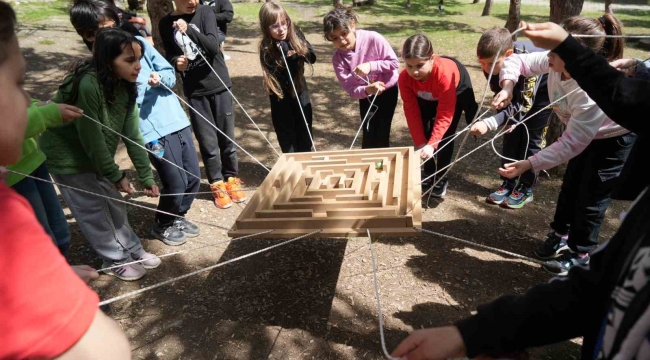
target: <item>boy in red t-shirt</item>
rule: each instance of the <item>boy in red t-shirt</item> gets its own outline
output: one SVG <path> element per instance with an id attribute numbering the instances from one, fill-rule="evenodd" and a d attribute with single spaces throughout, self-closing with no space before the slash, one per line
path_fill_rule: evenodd
<path id="1" fill-rule="evenodd" d="M 85 267 L 74 269 L 70 267 L 39 223 L 29 203 L 0 181 L 0 234 L 0 268 L 4 269 L 0 281 L 0 359 L 131 359 L 128 341 L 117 324 L 103 314 L 98 307 L 98 296 L 84 282 L 80 276 L 87 280 L 95 275 Z M 20 51 L 14 29 L 16 20 L 14 12 L 7 3 L 0 1 L 0 85 L 0 108 L 5 115 L 0 123 L 0 165 L 12 164 L 20 159 L 27 121 L 27 109 L 29 105 L 29 97 L 23 88 L 25 62 Z"/>
<path id="2" fill-rule="evenodd" d="M 445 196 L 448 182 L 444 172 L 431 176 L 450 164 L 454 145 L 451 136 L 455 134 L 460 117 L 464 110 L 467 123 L 473 119 L 478 109 L 469 75 L 464 66 L 455 59 L 435 55 L 432 44 L 425 35 L 418 34 L 410 37 L 405 41 L 402 52 L 406 68 L 399 75 L 398 84 L 409 129 L 416 149 L 420 149 L 421 158 L 428 161 L 424 164 L 422 179 L 431 178 L 422 182 L 423 193 L 429 190 L 431 186 L 437 182 L 431 193 L 432 196 L 440 198 Z M 435 155 L 434 159 L 429 159 Z"/>

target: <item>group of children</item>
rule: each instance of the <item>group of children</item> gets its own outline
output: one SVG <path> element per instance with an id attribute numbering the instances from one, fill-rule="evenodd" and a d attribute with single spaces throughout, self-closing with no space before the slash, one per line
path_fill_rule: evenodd
<path id="1" fill-rule="evenodd" d="M 201 229 L 185 219 L 201 177 L 189 126 L 193 127 L 218 207 L 246 199 L 239 186 L 236 152 L 226 137 L 235 138 L 230 80 L 221 49 L 213 11 L 193 0 L 176 0 L 176 10 L 161 21 L 166 60 L 141 36 L 117 28 L 123 22 L 114 6 L 98 0 L 77 0 L 71 11 L 71 21 L 93 52 L 91 60 L 75 64 L 53 98 L 46 102 L 31 101 L 22 87 L 25 69 L 15 33 L 15 13 L 5 2 L 0 3 L 0 107 L 7 115 L 0 129 L 0 164 L 10 165 L 8 182 L 22 197 L 0 182 L 0 201 L 6 214 L 0 218 L 4 241 L 0 261 L 9 276 L 0 279 L 1 358 L 50 358 L 65 354 L 72 357 L 127 358 L 129 350 L 123 333 L 97 309 L 97 296 L 83 282 L 98 276 L 88 267 L 68 267 L 63 256 L 69 245 L 69 233 L 52 185 L 40 182 L 53 177 L 86 238 L 118 279 L 135 280 L 160 264 L 160 258 L 146 252 L 130 226 L 120 192 L 134 194 L 133 186 L 114 160 L 121 133 L 146 195 L 183 194 L 161 198 L 152 233 L 170 245 L 183 244 L 186 237 L 197 236 Z M 472 123 L 470 131 L 478 136 L 507 125 L 500 174 L 505 182 L 487 200 L 515 208 L 530 201 L 537 172 L 569 161 L 550 234 L 535 254 L 541 258 L 559 258 L 545 269 L 561 275 L 593 258 L 591 266 L 574 269 L 566 280 L 537 286 L 523 296 L 502 298 L 452 327 L 417 331 L 393 353 L 409 359 L 491 355 L 515 351 L 524 347 L 584 335 L 584 358 L 648 357 L 646 310 L 648 219 L 650 204 L 647 183 L 611 244 L 596 252 L 598 231 L 615 186 L 636 185 L 639 179 L 617 178 L 634 164 L 625 161 L 638 133 L 645 141 L 649 126 L 633 116 L 648 110 L 648 69 L 636 65 L 634 74 L 645 80 L 630 79 L 606 63 L 622 57 L 623 41 L 615 36 L 622 34 L 620 23 L 609 13 L 597 19 L 574 17 L 558 24 L 524 25 L 526 35 L 549 53 L 525 43 L 513 43 L 507 31 L 491 28 L 480 39 L 477 54 L 486 76 L 494 66 L 490 80 L 497 115 Z M 466 69 L 455 59 L 435 55 L 431 42 L 422 34 L 409 37 L 401 50 L 406 69 L 399 74 L 397 57 L 381 34 L 357 29 L 357 17 L 350 11 L 336 8 L 324 18 L 324 36 L 338 48 L 332 60 L 341 86 L 360 103 L 360 114 L 372 113 L 364 130 L 364 147 L 389 146 L 390 127 L 399 91 L 415 146 L 428 163 L 423 172 L 428 177 L 450 163 L 455 130 L 463 111 L 469 124 L 478 110 Z M 263 37 L 260 56 L 272 107 L 282 114 L 273 120 L 278 132 L 289 124 L 295 131 L 282 134 L 283 151 L 308 151 L 311 147 L 311 114 L 303 66 L 316 60 L 312 48 L 279 3 L 267 2 L 259 13 Z M 544 147 L 541 140 L 549 103 L 567 129 L 559 140 Z M 175 95 L 168 90 L 175 84 L 174 68 L 182 73 L 184 91 L 194 109 L 188 121 Z M 438 178 L 436 193 L 443 197 L 447 180 Z M 164 189 L 156 186 L 150 164 L 158 171 Z M 594 73 L 602 74 L 603 81 L 594 80 Z M 637 142 L 634 149 L 648 149 Z M 573 316 L 560 328 L 557 324 Z M 592 36 L 575 38 L 567 34 Z"/>
<path id="2" fill-rule="evenodd" d="M 175 0 L 175 11 L 161 19 L 159 28 L 165 51 L 164 57 L 126 22 L 112 4 L 99 0 L 76 0 L 70 11 L 72 24 L 93 53 L 91 61 L 76 64 L 48 105 L 34 101 L 30 109 L 30 124 L 23 157 L 13 169 L 46 180 L 51 176 L 61 187 L 61 193 L 85 236 L 117 278 L 135 281 L 160 264 L 160 259 L 144 250 L 139 239 L 129 225 L 124 204 L 110 199 L 121 199 L 120 192 L 131 194 L 135 191 L 114 160 L 121 133 L 146 195 L 161 196 L 151 234 L 169 245 L 179 245 L 201 232 L 198 226 L 185 219 L 197 192 L 201 174 L 191 134 L 196 137 L 216 207 L 224 209 L 247 199 L 240 186 L 235 145 L 232 84 L 221 48 L 224 39 L 213 10 L 195 0 Z M 390 147 L 391 124 L 400 93 L 413 143 L 424 160 L 422 190 L 443 198 L 449 183 L 444 171 L 451 163 L 456 132 L 462 113 L 476 136 L 504 126 L 502 185 L 486 198 L 488 202 L 516 209 L 531 201 L 538 172 L 569 161 L 548 239 L 534 252 L 540 258 L 556 262 L 546 270 L 563 274 L 573 265 L 588 263 L 590 253 L 597 245 L 598 233 L 616 181 L 636 136 L 609 119 L 565 71 L 561 60 L 526 41 L 513 42 L 507 29 L 488 29 L 478 41 L 477 56 L 485 74 L 495 95 L 496 115 L 472 123 L 478 110 L 469 74 L 459 60 L 435 54 L 432 42 L 422 33 L 405 39 L 401 53 L 406 68 L 398 73 L 399 59 L 386 39 L 377 32 L 358 29 L 358 15 L 339 6 L 323 17 L 323 34 L 336 48 L 332 61 L 338 81 L 351 98 L 358 99 L 363 131 L 362 148 Z M 265 86 L 269 94 L 273 126 L 283 152 L 306 152 L 314 148 L 311 103 L 304 70 L 316 61 L 316 56 L 305 36 L 280 4 L 271 0 L 262 5 L 259 14 L 262 37 L 258 48 Z M 52 185 L 12 174 L 8 183 L 29 200 L 46 230 L 65 255 L 70 237 Z M 574 17 L 562 24 L 571 33 L 590 35 L 621 35 L 621 25 L 612 14 L 596 19 Z M 622 57 L 622 39 L 586 38 L 585 44 L 612 60 Z M 554 110 L 568 128 L 558 141 L 544 148 L 543 140 L 552 101 Z M 172 89 L 179 71 L 190 110 L 189 122 Z M 150 164 L 154 165 L 162 184 L 162 192 L 155 183 Z M 39 146 L 33 137 L 41 133 Z"/>

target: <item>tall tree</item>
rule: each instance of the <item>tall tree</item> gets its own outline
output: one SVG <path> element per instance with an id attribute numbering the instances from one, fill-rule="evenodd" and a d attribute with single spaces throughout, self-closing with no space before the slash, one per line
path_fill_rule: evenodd
<path id="1" fill-rule="evenodd" d="M 584 2 L 584 0 L 550 0 L 550 21 L 558 24 L 569 17 L 578 15 L 581 13 Z M 565 128 L 564 124 L 559 119 L 553 111 L 549 119 L 549 125 L 546 134 L 546 144 L 549 145 L 555 142 L 562 134 Z M 556 167 L 552 172 L 556 174 L 560 171 Z M 551 99 L 552 102 L 555 99 Z"/>
<path id="2" fill-rule="evenodd" d="M 155 47 L 161 54 L 165 54 L 160 35 L 159 26 L 159 21 L 166 15 L 174 11 L 173 4 L 171 0 L 147 0 L 147 10 L 149 14 L 151 22 L 152 36 L 154 41 Z"/>
<path id="3" fill-rule="evenodd" d="M 521 0 L 510 0 L 510 4 L 508 18 L 507 22 L 505 26 L 511 33 L 515 31 L 519 27 L 520 19 L 520 10 Z M 517 37 L 516 33 L 513 37 L 513 41 L 515 41 Z"/>
<path id="4" fill-rule="evenodd" d="M 614 0 L 605 0 L 605 11 L 608 13 L 613 13 L 611 6 L 613 4 Z"/>
<path id="5" fill-rule="evenodd" d="M 493 0 L 486 0 L 484 8 L 481 16 L 489 16 L 491 12 L 491 9 L 493 4 Z"/>

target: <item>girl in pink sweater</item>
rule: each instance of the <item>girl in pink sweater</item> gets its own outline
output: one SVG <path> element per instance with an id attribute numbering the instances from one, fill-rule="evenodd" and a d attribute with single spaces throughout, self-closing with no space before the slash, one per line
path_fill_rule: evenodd
<path id="1" fill-rule="evenodd" d="M 363 126 L 363 135 L 362 148 L 381 148 L 391 146 L 389 141 L 392 120 L 397 103 L 398 93 L 397 86 L 399 61 L 393 49 L 384 37 L 376 32 L 357 29 L 357 15 L 353 12 L 344 8 L 337 8 L 327 13 L 323 21 L 325 38 L 333 43 L 337 50 L 332 58 L 333 66 L 339 82 L 344 90 L 353 98 L 359 100 L 361 120 L 365 118 L 374 97 L 376 97 Z"/>
<path id="2" fill-rule="evenodd" d="M 493 105 L 500 107 L 511 98 L 513 86 L 520 75 L 529 76 L 548 73 L 548 89 L 551 102 L 567 96 L 553 105 L 553 110 L 567 127 L 559 139 L 528 159 L 508 164 L 498 171 L 502 176 L 513 178 L 532 168 L 535 172 L 552 168 L 564 162 L 568 162 L 557 204 L 554 220 L 550 225 L 552 229 L 545 242 L 534 252 L 539 258 L 552 260 L 563 268 L 544 267 L 550 272 L 564 276 L 573 265 L 589 263 L 589 254 L 598 244 L 598 234 L 607 208 L 611 201 L 611 193 L 636 136 L 607 117 L 597 105 L 578 85 L 564 68 L 564 62 L 553 52 L 512 55 L 505 60 L 500 75 L 500 81 L 503 89 L 496 97 Z M 571 34 L 603 35 L 618 35 L 622 34 L 620 22 L 611 14 L 606 14 L 598 19 L 575 17 L 565 20 L 561 26 Z M 618 38 L 590 37 L 577 39 L 583 44 L 612 61 L 623 56 L 623 40 Z"/>

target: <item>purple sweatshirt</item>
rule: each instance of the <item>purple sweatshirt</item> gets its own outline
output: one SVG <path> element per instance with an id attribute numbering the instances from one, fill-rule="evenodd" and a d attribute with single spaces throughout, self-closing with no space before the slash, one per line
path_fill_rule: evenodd
<path id="1" fill-rule="evenodd" d="M 361 99 L 368 97 L 364 89 L 368 84 L 354 73 L 354 69 L 359 65 L 366 62 L 370 62 L 371 66 L 371 70 L 368 77 L 370 82 L 381 81 L 385 83 L 388 89 L 396 85 L 399 77 L 398 71 L 399 65 L 399 61 L 393 49 L 384 37 L 375 31 L 356 30 L 356 41 L 355 50 L 350 51 L 337 49 L 332 59 L 333 66 L 339 82 L 343 88 L 352 98 Z"/>
<path id="2" fill-rule="evenodd" d="M 500 73 L 500 85 L 505 80 L 511 80 L 516 83 L 521 74 L 526 77 L 548 73 L 548 80 L 547 84 L 550 102 L 554 101 L 574 90 L 579 89 L 553 105 L 553 109 L 563 123 L 567 126 L 565 131 L 554 143 L 547 146 L 535 155 L 528 158 L 532 165 L 534 171 L 546 170 L 568 161 L 579 154 L 595 139 L 603 139 L 627 134 L 629 131 L 617 124 L 607 117 L 592 99 L 580 88 L 574 79 L 562 80 L 561 73 L 549 69 L 547 51 L 528 54 L 514 54 L 506 58 Z"/>

